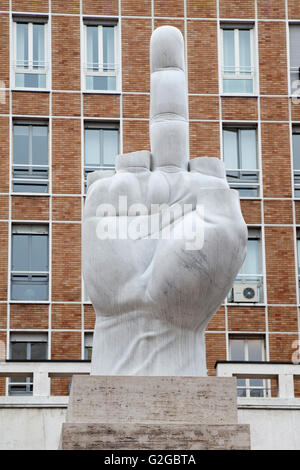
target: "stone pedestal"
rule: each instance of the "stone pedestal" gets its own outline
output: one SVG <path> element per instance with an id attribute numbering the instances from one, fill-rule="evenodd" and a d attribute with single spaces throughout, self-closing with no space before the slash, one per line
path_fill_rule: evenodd
<path id="1" fill-rule="evenodd" d="M 73 378 L 66 423 L 62 424 L 61 449 L 68 450 L 90 449 L 101 450 L 191 450 L 214 449 L 250 449 L 250 426 L 237 424 L 236 380 L 232 378 L 202 377 L 100 376 L 74 376 Z"/>

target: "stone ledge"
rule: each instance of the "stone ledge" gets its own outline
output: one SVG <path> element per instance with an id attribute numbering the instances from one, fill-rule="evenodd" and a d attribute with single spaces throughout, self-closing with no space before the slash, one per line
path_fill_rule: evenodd
<path id="1" fill-rule="evenodd" d="M 73 378 L 68 410 L 66 421 L 76 423 L 104 423 L 117 422 L 150 424 L 155 423 L 169 423 L 222 424 L 237 424 L 236 378 L 153 376 L 75 376 Z"/>
<path id="2" fill-rule="evenodd" d="M 61 445 L 62 450 L 250 450 L 250 432 L 249 425 L 214 425 L 192 424 L 173 424 L 109 423 L 64 423 L 62 428 Z"/>

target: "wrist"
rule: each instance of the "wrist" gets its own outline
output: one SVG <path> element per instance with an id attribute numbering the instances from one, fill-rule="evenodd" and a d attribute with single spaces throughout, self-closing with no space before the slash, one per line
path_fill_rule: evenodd
<path id="1" fill-rule="evenodd" d="M 92 365 L 91 375 L 174 375 L 199 376 L 206 375 L 204 330 L 182 328 L 142 311 L 132 311 L 113 317 L 97 316 L 94 334 Z"/>

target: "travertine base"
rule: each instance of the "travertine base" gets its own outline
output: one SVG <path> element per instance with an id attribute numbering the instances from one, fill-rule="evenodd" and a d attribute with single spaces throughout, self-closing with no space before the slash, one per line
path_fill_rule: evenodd
<path id="1" fill-rule="evenodd" d="M 67 422 L 62 425 L 61 448 L 67 450 L 77 449 L 114 450 L 161 450 L 250 449 L 250 426 L 237 424 L 236 381 L 231 378 L 199 377 L 176 377 L 80 376 L 74 376 L 72 386 L 67 416 Z"/>

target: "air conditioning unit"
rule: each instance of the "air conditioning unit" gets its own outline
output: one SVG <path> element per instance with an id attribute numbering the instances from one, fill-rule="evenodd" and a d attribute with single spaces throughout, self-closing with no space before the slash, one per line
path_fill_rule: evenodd
<path id="1" fill-rule="evenodd" d="M 235 283 L 233 287 L 233 301 L 236 302 L 241 302 L 246 303 L 244 302 L 257 303 L 259 300 L 259 283 L 257 282 L 247 282 L 243 283 Z"/>

